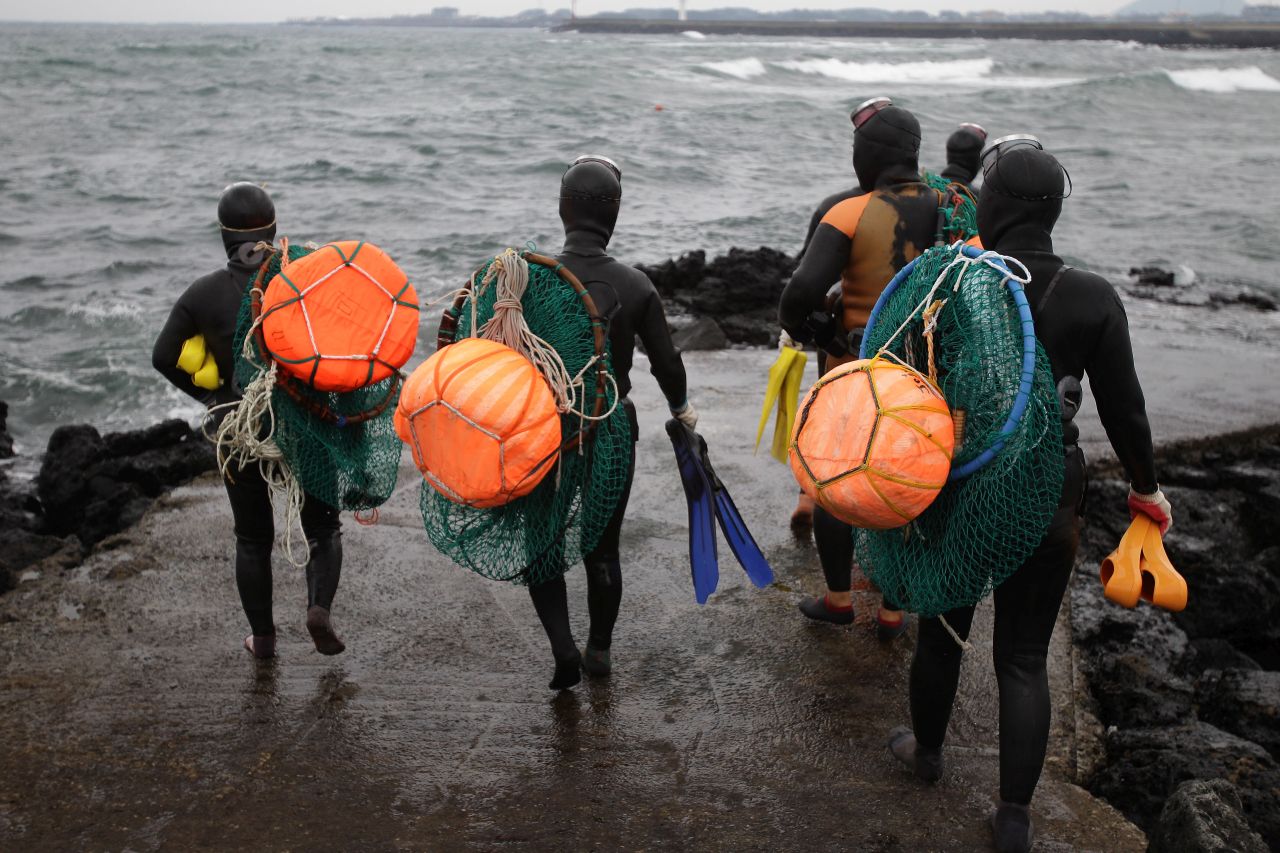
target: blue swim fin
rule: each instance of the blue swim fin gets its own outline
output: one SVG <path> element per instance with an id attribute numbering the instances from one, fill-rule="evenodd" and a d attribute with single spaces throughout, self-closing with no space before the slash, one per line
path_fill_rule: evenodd
<path id="1" fill-rule="evenodd" d="M 705 440 L 698 434 L 699 452 L 699 461 L 714 495 L 716 516 L 721 529 L 735 556 L 756 588 L 762 588 L 774 582 L 774 574 L 762 552 L 743 520 L 726 488 L 715 472 L 710 462 Z"/>
<path id="2" fill-rule="evenodd" d="M 718 585 L 718 560 L 714 518 L 716 513 L 711 484 L 702 469 L 695 434 L 676 419 L 670 419 L 666 427 L 674 449 L 688 506 L 691 569 L 696 599 L 699 604 L 705 604 Z"/>
<path id="3" fill-rule="evenodd" d="M 666 425 L 679 461 L 687 495 L 690 499 L 691 555 L 694 565 L 695 591 L 701 604 L 715 590 L 718 580 L 718 567 L 712 566 L 709 586 L 699 587 L 699 567 L 693 552 L 699 535 L 694 529 L 694 505 L 690 490 L 695 486 L 708 496 L 708 504 L 714 507 L 714 515 L 734 554 L 755 586 L 763 587 L 773 582 L 774 576 L 770 566 L 742 519 L 730 495 L 710 464 L 706 442 L 701 436 L 676 419 L 671 419 Z M 709 533 L 712 540 L 710 554 L 715 557 L 714 528 Z M 685 470 L 693 472 L 696 476 L 686 476 Z"/>

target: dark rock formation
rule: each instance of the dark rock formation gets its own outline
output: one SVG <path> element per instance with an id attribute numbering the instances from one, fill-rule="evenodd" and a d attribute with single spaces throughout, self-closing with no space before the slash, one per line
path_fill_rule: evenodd
<path id="1" fill-rule="evenodd" d="M 1162 448 L 1157 454 L 1162 486 L 1174 507 L 1174 526 L 1164 541 L 1173 562 L 1189 583 L 1189 604 L 1183 612 L 1169 613 L 1143 604 L 1130 611 L 1105 600 L 1096 570 L 1101 560 L 1113 549 L 1130 521 L 1124 504 L 1128 486 L 1114 465 L 1093 465 L 1086 521 L 1071 595 L 1073 635 L 1100 721 L 1107 729 L 1104 764 L 1085 783 L 1153 835 L 1152 849 L 1238 849 L 1233 847 L 1175 847 L 1179 838 L 1222 828 L 1200 789 L 1189 788 L 1180 802 L 1169 802 L 1169 829 L 1161 812 L 1182 782 L 1228 778 L 1236 786 L 1247 822 L 1273 848 L 1280 843 L 1280 583 L 1280 426 Z M 1197 817 L 1192 813 L 1197 803 L 1206 809 Z"/>
<path id="2" fill-rule="evenodd" d="M 672 339 L 676 347 L 683 351 L 716 350 L 725 348 L 729 343 L 725 333 L 717 323 L 709 317 L 701 317 L 686 325 L 673 327 Z"/>
<path id="3" fill-rule="evenodd" d="M 4 401 L 0 401 L 0 459 L 9 458 L 14 457 L 14 451 L 13 447 L 14 443 L 12 436 L 7 432 L 7 420 L 8 406 Z"/>
<path id="4" fill-rule="evenodd" d="M 1158 266 L 1131 267 L 1125 289 L 1131 295 L 1144 299 L 1171 304 L 1209 308 L 1214 309 L 1234 306 L 1263 311 L 1275 311 L 1279 306 L 1271 296 L 1259 292 L 1244 282 L 1214 280 L 1206 281 L 1199 280 L 1194 271 L 1183 267 L 1181 273 Z"/>
<path id="5" fill-rule="evenodd" d="M 1230 779 L 1237 785 L 1248 824 L 1272 846 L 1280 845 L 1280 767 L 1262 747 L 1201 722 L 1174 728 L 1122 729 L 1109 734 L 1106 745 L 1108 765 L 1098 773 L 1091 787 L 1147 832 L 1153 830 L 1167 800 L 1182 782 L 1195 780 Z"/>
<path id="6" fill-rule="evenodd" d="M 164 491 L 216 466 L 213 448 L 183 421 L 170 420 L 141 431 L 103 435 L 87 424 L 60 427 L 52 433 L 37 481 L 39 498 L 44 509 L 42 532 L 58 535 L 76 534 L 87 547 L 136 522 L 152 501 Z"/>
<path id="7" fill-rule="evenodd" d="M 1137 285 L 1163 287 L 1173 287 L 1175 283 L 1175 275 L 1173 271 L 1154 266 L 1130 267 L 1129 274 Z"/>
<path id="8" fill-rule="evenodd" d="M 1238 790 L 1226 779 L 1184 782 L 1167 801 L 1157 825 L 1150 836 L 1149 853 L 1267 853 L 1267 846 L 1261 837 L 1250 829 L 1242 814 L 1242 804 Z"/>
<path id="9" fill-rule="evenodd" d="M 1268 750 L 1273 758 L 1280 760 L 1280 672 L 1242 669 L 1228 669 L 1207 671 L 1198 684 L 1196 695 L 1201 719 L 1227 731 L 1254 742 Z"/>
<path id="10" fill-rule="evenodd" d="M 795 260 L 789 255 L 767 247 L 755 250 L 733 249 L 708 263 L 704 251 L 692 252 L 656 265 L 637 267 L 649 275 L 672 313 L 686 313 L 717 324 L 730 342 L 762 346 L 775 344 L 778 336 L 777 308 L 783 288 L 795 267 Z"/>

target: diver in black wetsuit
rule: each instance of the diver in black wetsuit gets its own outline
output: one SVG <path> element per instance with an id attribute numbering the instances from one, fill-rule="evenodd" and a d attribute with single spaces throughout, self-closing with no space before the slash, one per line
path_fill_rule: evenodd
<path id="1" fill-rule="evenodd" d="M 583 558 L 587 576 L 590 629 L 584 653 L 579 653 L 570 626 L 564 575 L 530 588 L 531 598 L 550 642 L 557 667 L 549 687 L 554 690 L 569 688 L 580 681 L 580 667 L 595 678 L 611 674 L 611 636 L 621 602 L 622 586 L 618 543 L 634 470 L 634 445 L 638 432 L 635 408 L 627 397 L 632 386 L 630 376 L 637 335 L 649 357 L 651 373 L 658 382 L 673 415 L 693 428 L 698 417 L 687 396 L 686 372 L 679 352 L 672 342 L 661 299 L 647 275 L 610 257 L 605 253 L 618 216 L 621 196 L 621 174 L 616 164 L 604 157 L 582 156 L 562 176 L 559 209 L 566 236 L 564 247 L 556 259 L 572 272 L 588 290 L 600 314 L 607 320 L 613 365 L 621 404 L 625 406 L 632 432 L 631 458 L 622 496 L 595 549 Z"/>
<path id="2" fill-rule="evenodd" d="M 228 262 L 225 268 L 198 279 L 178 298 L 153 348 L 153 365 L 173 385 L 211 408 L 240 400 L 240 390 L 234 384 L 233 338 L 244 291 L 268 255 L 256 244 L 273 241 L 276 231 L 275 207 L 265 189 L 244 181 L 226 187 L 218 203 L 218 218 Z M 272 612 L 271 554 L 274 538 L 272 507 L 268 487 L 256 465 L 232 470 L 224 482 L 233 511 L 236 542 L 235 572 L 238 592 L 252 631 L 243 644 L 257 659 L 275 656 L 275 628 Z M 329 613 L 340 577 L 342 557 L 339 511 L 307 496 L 300 517 L 310 548 L 306 574 L 308 590 L 307 627 L 319 652 L 338 655 L 345 647 L 332 628 Z M 202 335 L 207 349 L 213 356 L 221 383 L 214 391 L 197 387 L 192 376 L 177 365 L 186 340 Z"/>
<path id="3" fill-rule="evenodd" d="M 1026 851 L 1032 843 L 1028 807 L 1042 771 L 1050 723 L 1050 698 L 1046 668 L 1047 649 L 1074 563 L 1085 487 L 1085 462 L 1077 443 L 1080 429 L 1071 422 L 1081 400 L 1081 382 L 1087 373 L 1105 432 L 1131 481 L 1130 514 L 1147 513 L 1167 531 L 1172 511 L 1157 485 L 1151 437 L 1142 390 L 1135 371 L 1125 311 L 1113 286 L 1097 275 L 1068 267 L 1054 254 L 1051 233 L 1068 191 L 1060 163 L 1030 137 L 997 140 L 984 156 L 984 182 L 978 208 L 978 225 L 983 245 L 1024 263 L 1032 278 L 1026 289 L 1038 338 L 1048 354 L 1063 405 L 1066 477 L 1058 511 L 1041 543 L 1021 567 L 995 591 L 994 661 L 999 689 L 1000 804 L 991 819 L 998 851 Z M 947 633 L 939 618 L 921 620 L 917 648 L 909 677 L 912 729 L 895 729 L 889 742 L 892 753 L 924 780 L 937 781 L 942 771 L 942 746 L 956 693 L 962 649 Z M 963 640 L 969 635 L 973 606 L 944 613 L 947 622 Z"/>
<path id="4" fill-rule="evenodd" d="M 825 370 L 856 359 L 862 333 L 876 299 L 895 273 L 935 242 L 939 193 L 922 181 L 917 160 L 922 136 L 918 120 L 908 111 L 881 97 L 862 103 L 850 116 L 854 126 L 853 165 L 862 191 L 839 200 L 824 213 L 780 301 L 779 318 L 783 329 L 797 342 L 813 343 L 826 352 Z M 851 592 L 853 549 L 851 527 L 818 507 L 813 514 L 813 530 L 827 586 L 826 594 L 800 602 L 800 610 L 807 618 L 847 625 L 854 621 Z M 878 632 L 884 640 L 899 636 L 906 630 L 906 616 L 890 602 L 882 602 L 877 614 Z M 838 317 L 827 307 L 827 293 L 835 280 L 841 283 Z"/>
<path id="5" fill-rule="evenodd" d="M 974 180 L 980 170 L 980 155 L 987 137 L 985 129 L 975 123 L 961 123 L 946 141 L 946 151 L 947 165 L 939 175 L 944 178 L 972 190 Z"/>

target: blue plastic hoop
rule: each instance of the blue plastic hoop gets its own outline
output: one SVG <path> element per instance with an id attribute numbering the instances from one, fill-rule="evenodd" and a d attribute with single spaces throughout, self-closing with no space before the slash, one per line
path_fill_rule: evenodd
<path id="1" fill-rule="evenodd" d="M 998 455 L 1014 432 L 1025 413 L 1034 379 L 1036 352 L 1036 340 L 1030 307 L 1021 283 L 1006 275 L 1004 281 L 1010 292 L 1018 312 L 1023 334 L 1023 356 L 1019 389 L 1008 417 L 995 442 L 971 461 L 951 470 L 948 479 L 952 482 L 967 477 L 983 467 Z M 906 265 L 894 276 L 876 301 L 867 322 L 867 332 L 863 337 L 859 353 L 860 358 L 868 358 L 870 331 L 874 328 L 880 313 L 898 287 L 911 276 L 919 257 Z M 968 258 L 979 258 L 984 251 L 965 244 L 961 249 Z M 1001 268 L 1008 272 L 1002 261 L 995 259 Z"/>

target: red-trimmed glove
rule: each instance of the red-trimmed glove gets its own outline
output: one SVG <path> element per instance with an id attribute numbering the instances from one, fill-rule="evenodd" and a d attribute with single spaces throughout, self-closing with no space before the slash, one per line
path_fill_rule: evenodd
<path id="1" fill-rule="evenodd" d="M 1131 488 L 1127 501 L 1132 520 L 1139 514 L 1145 515 L 1159 525 L 1159 530 L 1163 537 L 1172 526 L 1172 509 L 1170 503 L 1159 488 L 1152 494 L 1141 494 Z"/>

